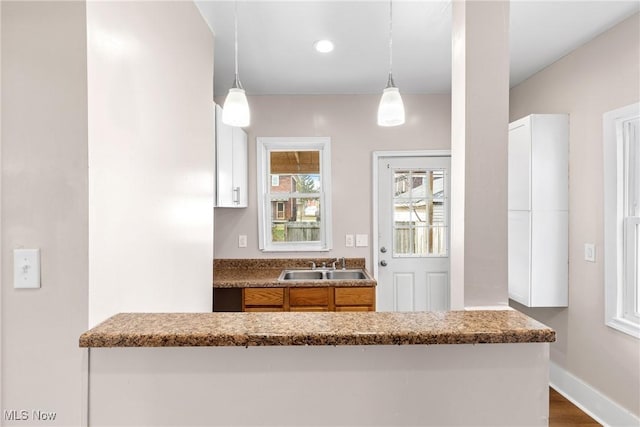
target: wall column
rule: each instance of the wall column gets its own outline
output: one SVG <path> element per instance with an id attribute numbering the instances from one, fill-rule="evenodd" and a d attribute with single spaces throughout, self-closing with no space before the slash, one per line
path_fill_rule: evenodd
<path id="1" fill-rule="evenodd" d="M 2 1 L 1 32 L 2 91 L 0 101 L 2 108 L 1 150 L 2 198 L 0 231 L 2 235 L 1 270 L 1 295 L 2 311 L 0 321 L 2 340 L 0 426 L 24 425 L 82 426 L 83 377 L 81 369 L 86 350 L 78 348 L 78 337 L 88 326 L 88 225 L 87 94 L 86 3 L 82 1 L 64 2 Z M 17 248 L 39 248 L 41 252 L 41 289 L 13 289 L 13 250 Z M 33 411 L 55 413 L 55 420 L 44 422 L 33 419 Z M 22 413 L 27 410 L 28 421 Z"/>
<path id="2" fill-rule="evenodd" d="M 509 1 L 496 1 L 453 0 L 452 25 L 452 137 L 451 266 L 452 310 L 470 306 L 507 305 L 507 160 L 509 81 Z"/>

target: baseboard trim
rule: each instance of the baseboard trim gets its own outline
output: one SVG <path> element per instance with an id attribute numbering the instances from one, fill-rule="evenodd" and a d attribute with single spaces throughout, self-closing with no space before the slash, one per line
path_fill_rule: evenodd
<path id="1" fill-rule="evenodd" d="M 550 361 L 550 386 L 595 420 L 604 426 L 619 427 L 636 427 L 640 426 L 640 419 L 632 413 L 610 399 L 577 377 Z"/>

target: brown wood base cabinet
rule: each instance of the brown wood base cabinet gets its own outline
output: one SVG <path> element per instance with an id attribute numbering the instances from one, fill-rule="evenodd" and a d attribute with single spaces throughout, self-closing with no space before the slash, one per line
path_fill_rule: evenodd
<path id="1" fill-rule="evenodd" d="M 288 295 L 287 288 L 243 288 L 243 298 L 242 309 L 246 312 L 271 312 L 284 311 L 285 303 L 285 294 Z"/>
<path id="2" fill-rule="evenodd" d="M 328 286 L 324 287 L 249 288 L 243 288 L 242 310 L 248 312 L 276 312 L 280 311 L 303 312 L 348 311 L 375 311 L 375 287 L 337 287 Z"/>
<path id="3" fill-rule="evenodd" d="M 289 311 L 311 311 L 315 312 L 330 311 L 334 311 L 333 296 L 333 289 L 329 287 L 311 287 L 307 288 L 289 288 Z"/>

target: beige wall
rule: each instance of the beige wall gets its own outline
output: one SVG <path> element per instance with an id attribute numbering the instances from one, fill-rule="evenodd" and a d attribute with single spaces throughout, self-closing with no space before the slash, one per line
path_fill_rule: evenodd
<path id="1" fill-rule="evenodd" d="M 2 277 L 1 320 L 2 356 L 2 410 L 56 411 L 56 421 L 40 425 L 78 426 L 82 424 L 84 406 L 83 379 L 83 353 L 78 347 L 78 337 L 88 326 L 90 280 L 103 287 L 93 300 L 96 318 L 110 310 L 137 309 L 149 311 L 170 310 L 203 311 L 210 309 L 213 216 L 213 37 L 195 6 L 189 2 L 110 3 L 2 1 L 2 188 L 1 197 Z M 42 288 L 37 290 L 13 290 L 13 248 L 41 248 L 42 266 Z M 4 421 L 4 425 L 34 425 L 33 421 Z M 87 32 L 92 36 L 88 56 Z"/>
<path id="2" fill-rule="evenodd" d="M 376 118 L 379 95 L 289 96 L 257 96 L 249 97 L 252 119 L 251 127 L 247 128 L 249 140 L 249 207 L 244 209 L 231 209 L 219 208 L 215 209 L 215 258 L 231 258 L 290 257 L 292 253 L 262 253 L 258 248 L 258 219 L 256 185 L 256 137 L 275 136 L 331 136 L 332 164 L 333 250 L 321 254 L 330 257 L 366 257 L 368 268 L 371 248 L 348 248 L 344 246 L 345 234 L 368 234 L 370 245 L 372 241 L 372 223 L 371 176 L 372 152 L 382 150 L 441 150 L 450 148 L 450 95 L 403 95 L 407 116 L 405 125 L 386 129 L 376 125 Z M 237 248 L 238 234 L 248 235 L 248 248 Z M 313 257 L 319 253 L 297 253 L 296 256 Z M 222 105 L 224 97 L 216 101 Z"/>
<path id="3" fill-rule="evenodd" d="M 532 113 L 570 113 L 569 286 L 569 307 L 564 309 L 527 309 L 514 303 L 515 307 L 556 329 L 559 341 L 552 345 L 551 360 L 620 404 L 638 416 L 640 412 L 640 341 L 604 325 L 603 250 L 603 203 L 602 118 L 604 112 L 639 101 L 640 49 L 640 21 L 638 13 L 511 90 L 510 119 L 514 120 Z M 596 245 L 596 263 L 584 262 L 582 245 L 593 241 Z"/>
<path id="4" fill-rule="evenodd" d="M 3 243 L 2 238 L 3 234 L 1 225 L 2 211 L 2 174 L 1 170 L 2 158 L 2 86 L 2 54 L 1 56 L 2 48 L 2 3 L 0 0 L 0 322 L 2 319 L 2 308 L 3 302 L 2 293 L 3 295 L 2 286 L 2 269 L 1 264 Z M 3 381 L 2 370 L 2 354 L 3 348 L 2 344 L 3 340 L 2 328 L 0 324 L 0 412 L 2 409 L 2 403 L 3 401 L 2 397 L 3 393 L 2 388 Z"/>
<path id="5" fill-rule="evenodd" d="M 86 19 L 84 2 L 14 2 L 2 1 L 2 225 L 2 410 L 40 409 L 57 413 L 56 421 L 49 425 L 80 425 L 82 396 L 82 352 L 78 347 L 78 336 L 87 326 L 88 241 Z M 34 290 L 13 290 L 13 248 L 41 248 L 42 289 Z M 4 425 L 26 425 L 32 423 L 4 421 Z"/>
<path id="6" fill-rule="evenodd" d="M 89 257 L 90 275 L 89 298 L 89 322 L 91 326 L 118 312 L 129 311 L 154 312 L 181 312 L 211 311 L 212 300 L 214 145 L 213 72 L 213 35 L 194 4 L 190 2 L 88 2 L 87 7 L 88 41 L 89 153 Z"/>

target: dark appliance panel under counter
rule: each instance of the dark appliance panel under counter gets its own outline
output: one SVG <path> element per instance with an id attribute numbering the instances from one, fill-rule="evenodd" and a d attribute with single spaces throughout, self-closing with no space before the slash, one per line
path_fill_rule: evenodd
<path id="1" fill-rule="evenodd" d="M 213 288 L 213 312 L 242 312 L 242 289 L 238 288 Z"/>

